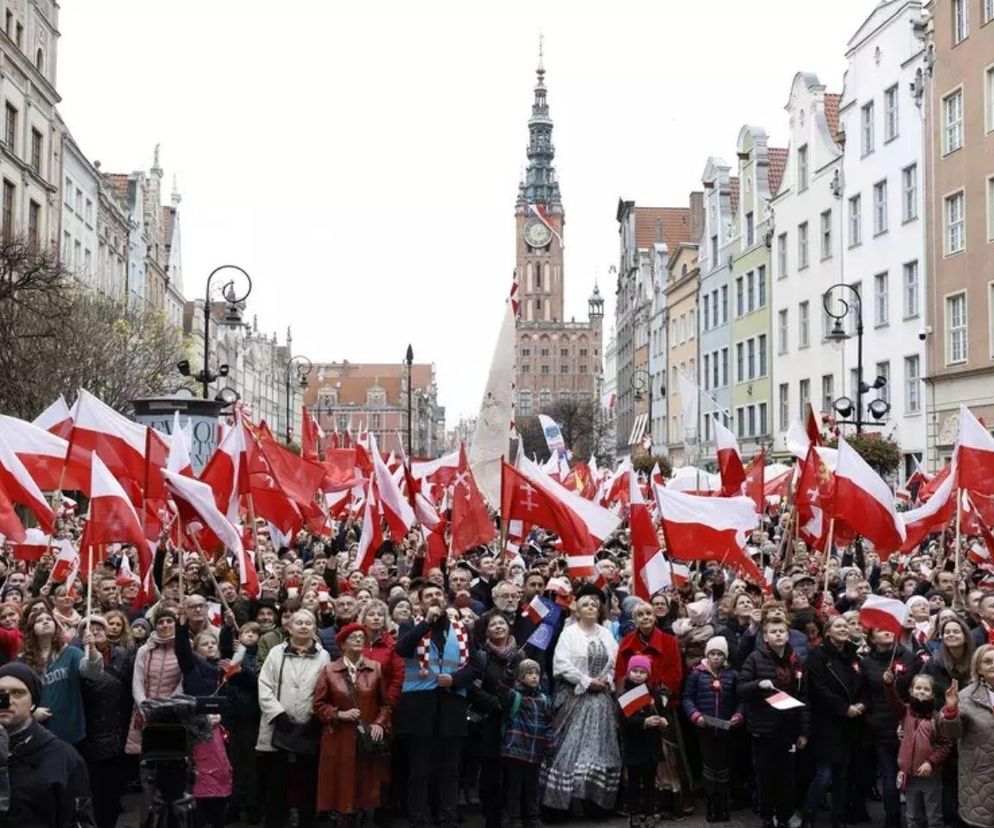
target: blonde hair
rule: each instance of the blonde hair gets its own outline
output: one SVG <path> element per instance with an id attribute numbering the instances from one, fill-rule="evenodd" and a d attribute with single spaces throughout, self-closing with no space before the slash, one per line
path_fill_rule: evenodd
<path id="1" fill-rule="evenodd" d="M 976 682 L 980 680 L 979 668 L 981 660 L 989 652 L 994 651 L 994 646 L 988 644 L 984 644 L 976 649 L 972 656 L 970 668 L 972 681 Z"/>

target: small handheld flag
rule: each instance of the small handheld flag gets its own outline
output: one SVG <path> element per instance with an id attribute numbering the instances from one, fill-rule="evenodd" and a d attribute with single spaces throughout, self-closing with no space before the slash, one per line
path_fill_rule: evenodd
<path id="1" fill-rule="evenodd" d="M 645 684 L 640 684 L 620 696 L 618 701 L 625 716 L 630 717 L 643 708 L 651 704 L 653 700 L 650 692 Z"/>
<path id="2" fill-rule="evenodd" d="M 785 711 L 805 706 L 804 703 L 784 692 L 780 691 L 770 696 L 765 699 L 766 703 L 778 710 Z"/>

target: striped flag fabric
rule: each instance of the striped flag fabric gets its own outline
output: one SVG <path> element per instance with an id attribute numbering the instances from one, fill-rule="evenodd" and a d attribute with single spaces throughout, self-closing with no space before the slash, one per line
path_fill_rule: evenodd
<path id="1" fill-rule="evenodd" d="M 630 717 L 642 709 L 652 704 L 653 699 L 645 683 L 638 685 L 620 696 L 619 695 L 618 702 L 625 716 Z"/>
<path id="2" fill-rule="evenodd" d="M 770 696 L 765 699 L 766 703 L 778 710 L 785 711 L 805 706 L 804 703 L 784 692 L 780 691 Z"/>
<path id="3" fill-rule="evenodd" d="M 549 614 L 550 610 L 540 595 L 536 595 L 529 604 L 526 605 L 522 615 L 531 618 L 535 623 L 539 623 Z"/>

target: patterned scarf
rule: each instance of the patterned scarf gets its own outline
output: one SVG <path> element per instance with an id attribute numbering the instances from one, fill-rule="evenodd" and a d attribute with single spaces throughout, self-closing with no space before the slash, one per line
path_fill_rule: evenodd
<path id="1" fill-rule="evenodd" d="M 467 631 L 461 622 L 450 620 L 450 631 L 455 633 L 459 649 L 459 658 L 458 669 L 464 667 L 469 660 L 468 639 Z M 431 628 L 417 644 L 417 658 L 421 666 L 419 673 L 423 679 L 430 674 Z M 443 651 L 439 656 L 440 667 L 444 656 L 444 646 Z"/>

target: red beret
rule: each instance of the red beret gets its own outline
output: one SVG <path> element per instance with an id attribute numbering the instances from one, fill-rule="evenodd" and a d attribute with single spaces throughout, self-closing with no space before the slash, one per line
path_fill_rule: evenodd
<path id="1" fill-rule="evenodd" d="M 353 633 L 357 632 L 361 632 L 366 635 L 365 627 L 361 624 L 356 622 L 351 622 L 340 629 L 335 636 L 335 641 L 339 648 L 343 647 L 346 639 Z"/>

